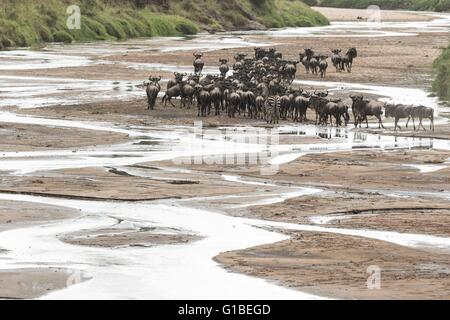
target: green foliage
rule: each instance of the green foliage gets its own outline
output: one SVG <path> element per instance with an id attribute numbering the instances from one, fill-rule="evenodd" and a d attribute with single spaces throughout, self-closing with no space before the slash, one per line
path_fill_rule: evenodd
<path id="1" fill-rule="evenodd" d="M 53 34 L 53 38 L 55 42 L 70 43 L 72 43 L 73 39 L 71 35 L 69 33 L 62 31 L 57 31 Z"/>
<path id="2" fill-rule="evenodd" d="M 434 63 L 433 67 L 435 75 L 435 79 L 433 83 L 433 89 L 441 99 L 450 100 L 450 47 L 448 47 Z"/>
<path id="3" fill-rule="evenodd" d="M 101 0 L 79 0 L 78 4 L 82 10 L 81 30 L 69 30 L 65 24 L 68 16 L 66 12 L 68 5 L 73 5 L 72 1 L 64 0 L 24 0 L 20 1 L 8 0 L 0 0 L 1 9 L 0 14 L 0 49 L 4 49 L 17 46 L 22 47 L 31 47 L 47 42 L 59 42 L 70 43 L 74 41 L 86 41 L 122 39 L 145 36 L 170 36 L 189 35 L 197 33 L 199 29 L 196 23 L 185 18 L 164 14 L 157 14 L 148 9 L 138 9 L 129 1 L 119 1 L 113 5 L 109 5 Z"/>
<path id="4" fill-rule="evenodd" d="M 267 26 L 276 28 L 281 27 L 293 26 L 294 27 L 307 27 L 328 24 L 328 20 L 324 16 L 313 10 L 302 2 L 298 1 L 288 1 L 274 0 L 270 2 L 273 7 L 272 10 L 267 10 L 267 13 L 262 15 L 262 22 Z"/>
<path id="5" fill-rule="evenodd" d="M 76 41 L 115 40 L 121 40 L 134 37 L 173 36 L 190 35 L 198 33 L 200 28 L 219 30 L 254 27 L 258 24 L 270 27 L 301 26 L 323 25 L 328 23 L 325 17 L 311 9 L 300 0 L 230 0 L 226 1 L 206 0 L 171 0 L 157 1 L 152 5 L 142 8 L 135 7 L 135 0 L 79 0 L 74 2 L 70 0 L 0 0 L 0 49 L 18 46 L 23 47 L 33 47 L 48 42 L 61 42 L 68 43 Z M 68 6 L 76 3 L 80 6 L 82 17 L 80 30 L 69 30 L 65 24 L 68 17 L 66 10 Z"/>

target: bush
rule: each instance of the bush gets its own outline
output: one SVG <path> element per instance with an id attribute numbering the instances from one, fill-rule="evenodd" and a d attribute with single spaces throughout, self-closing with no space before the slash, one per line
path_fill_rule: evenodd
<path id="1" fill-rule="evenodd" d="M 187 35 L 193 35 L 197 33 L 198 33 L 198 27 L 193 23 L 189 21 L 185 20 L 180 20 L 182 21 L 179 21 L 175 28 L 176 30 L 182 34 Z"/>
<path id="2" fill-rule="evenodd" d="M 72 43 L 74 39 L 73 39 L 71 35 L 64 31 L 58 31 L 53 34 L 53 38 L 54 42 L 67 43 Z"/>
<path id="3" fill-rule="evenodd" d="M 435 79 L 433 83 L 433 89 L 436 93 L 441 99 L 450 100 L 450 47 L 448 47 L 434 63 L 433 67 L 435 75 Z"/>

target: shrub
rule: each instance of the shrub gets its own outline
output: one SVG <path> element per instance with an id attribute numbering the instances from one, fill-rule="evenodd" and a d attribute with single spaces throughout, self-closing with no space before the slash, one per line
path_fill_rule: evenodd
<path id="1" fill-rule="evenodd" d="M 72 43 L 73 41 L 73 39 L 71 35 L 64 31 L 57 31 L 53 34 L 53 38 L 54 42 L 67 43 Z"/>

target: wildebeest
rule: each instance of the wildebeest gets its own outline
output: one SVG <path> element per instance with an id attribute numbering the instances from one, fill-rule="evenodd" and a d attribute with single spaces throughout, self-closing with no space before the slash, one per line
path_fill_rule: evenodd
<path id="1" fill-rule="evenodd" d="M 398 123 L 400 119 L 406 119 L 410 120 L 412 112 L 412 107 L 413 106 L 409 105 L 397 104 L 399 105 L 386 105 L 385 108 L 385 117 L 390 118 L 394 118 L 395 122 L 395 131 L 397 131 L 397 128 L 401 129 L 401 128 Z"/>
<path id="2" fill-rule="evenodd" d="M 257 96 L 255 99 L 255 104 L 256 110 L 259 115 L 260 119 L 261 118 L 265 117 L 265 97 L 261 96 Z"/>
<path id="3" fill-rule="evenodd" d="M 419 118 L 419 125 L 418 129 L 420 130 L 421 127 L 426 131 L 425 127 L 423 125 L 423 119 L 427 117 L 430 121 L 430 130 L 434 130 L 434 109 L 423 106 L 417 106 L 398 104 L 391 104 L 386 106 L 385 115 L 387 117 L 391 117 L 395 119 L 395 131 L 402 128 L 398 124 L 400 119 L 407 119 L 406 128 L 412 118 L 414 129 L 415 130 L 417 129 L 415 123 L 415 118 Z"/>
<path id="4" fill-rule="evenodd" d="M 319 69 L 321 76 L 321 78 L 324 78 L 326 76 L 326 72 L 328 67 L 328 64 L 326 60 L 329 57 L 327 56 L 322 56 L 324 55 L 320 56 Z"/>
<path id="5" fill-rule="evenodd" d="M 211 91 L 210 90 L 210 95 L 211 103 L 214 107 L 215 111 L 215 115 L 220 115 L 220 111 L 223 97 L 220 88 L 216 87 Z"/>
<path id="6" fill-rule="evenodd" d="M 182 81 L 183 75 L 183 74 L 176 72 L 174 72 L 174 79 L 169 79 L 168 83 L 167 81 L 166 90 L 167 90 L 171 88 L 177 84 L 177 83 Z"/>
<path id="7" fill-rule="evenodd" d="M 291 108 L 291 99 L 289 95 L 282 95 L 280 98 L 280 102 L 279 111 L 280 117 L 284 120 L 286 120 L 288 112 Z"/>
<path id="8" fill-rule="evenodd" d="M 419 118 L 419 125 L 418 129 L 420 130 L 420 126 L 421 127 L 426 131 L 425 127 L 423 125 L 423 119 L 429 119 L 430 121 L 430 130 L 434 131 L 435 130 L 434 121 L 434 109 L 429 107 L 423 106 L 414 106 L 412 110 L 412 115 L 411 115 L 414 121 L 414 118 Z"/>
<path id="9" fill-rule="evenodd" d="M 293 98 L 292 104 L 293 120 L 294 121 L 299 122 L 303 122 L 307 120 L 306 115 L 307 114 L 307 110 L 310 104 L 310 97 L 309 95 L 305 93 L 301 93 Z"/>
<path id="10" fill-rule="evenodd" d="M 204 63 L 202 59 L 203 55 L 202 53 L 197 52 L 193 54 L 195 58 L 193 63 L 194 67 L 194 71 L 196 75 L 197 74 L 201 75 L 202 72 L 204 67 Z"/>
<path id="11" fill-rule="evenodd" d="M 351 106 L 351 102 L 349 105 L 347 102 L 340 99 L 339 100 L 337 103 L 338 107 L 336 111 L 336 115 L 337 123 L 338 126 L 341 125 L 342 121 L 341 120 L 343 117 L 344 121 L 344 125 L 347 126 L 350 120 L 350 116 L 348 111 Z"/>
<path id="12" fill-rule="evenodd" d="M 306 48 L 305 50 L 304 48 L 304 53 L 300 53 L 300 60 L 304 67 L 305 67 L 306 73 L 309 73 L 310 71 L 310 64 L 311 60 L 314 56 L 314 51 L 310 48 Z"/>
<path id="13" fill-rule="evenodd" d="M 310 59 L 309 63 L 309 67 L 311 71 L 311 73 L 317 75 L 319 70 L 319 58 L 318 56 L 314 56 Z"/>
<path id="14" fill-rule="evenodd" d="M 379 121 L 379 128 L 384 128 L 382 119 L 383 111 L 385 104 L 379 101 L 373 100 L 364 99 L 363 95 L 351 95 L 350 97 L 353 101 L 352 105 L 352 109 L 355 120 L 355 128 L 359 125 L 361 126 L 362 122 L 366 121 L 367 128 L 369 128 L 368 121 L 368 116 L 375 116 Z"/>
<path id="15" fill-rule="evenodd" d="M 219 70 L 222 77 L 225 77 L 229 71 L 228 60 L 229 59 L 221 59 L 219 60 L 220 64 Z"/>
<path id="16" fill-rule="evenodd" d="M 334 49 L 330 51 L 332 52 L 331 60 L 332 62 L 334 67 L 336 68 L 336 72 L 342 71 L 341 67 L 342 57 L 341 55 L 342 49 Z"/>
<path id="17" fill-rule="evenodd" d="M 348 105 L 340 99 L 335 99 L 330 101 L 325 105 L 321 111 L 321 118 L 322 118 L 320 122 L 326 125 L 328 124 L 328 120 L 329 118 L 331 127 L 333 124 L 332 118 L 335 117 L 335 123 L 338 128 L 342 123 L 342 117 L 344 120 L 345 127 L 348 123 L 350 118 L 348 112 Z"/>
<path id="18" fill-rule="evenodd" d="M 228 110 L 227 110 L 229 118 L 234 118 L 236 112 L 240 106 L 241 100 L 240 102 L 241 99 L 239 94 L 235 92 L 230 92 L 227 98 L 227 106 Z"/>
<path id="19" fill-rule="evenodd" d="M 350 48 L 347 52 L 345 56 L 341 58 L 341 69 L 343 70 L 348 69 L 346 70 L 350 73 L 352 70 L 353 61 L 356 57 L 357 59 L 357 52 L 356 48 Z"/>
<path id="20" fill-rule="evenodd" d="M 211 96 L 209 92 L 201 85 L 196 85 L 195 90 L 196 97 L 197 99 L 198 117 L 205 117 L 210 109 L 211 100 Z"/>
<path id="21" fill-rule="evenodd" d="M 144 86 L 146 87 L 146 91 L 148 102 L 148 108 L 149 110 L 153 110 L 155 106 L 157 98 L 158 95 L 161 89 L 159 82 L 161 79 L 161 77 L 149 77 L 149 82 L 144 82 Z"/>
<path id="22" fill-rule="evenodd" d="M 194 85 L 193 85 L 189 82 L 185 82 L 187 83 L 183 83 L 181 87 L 181 106 L 184 107 L 188 104 L 188 108 L 190 108 L 192 106 L 194 98 L 195 91 L 194 87 L 196 86 Z"/>
<path id="23" fill-rule="evenodd" d="M 248 54 L 239 53 L 234 56 L 235 60 L 235 62 L 233 66 L 233 70 L 239 70 L 243 68 L 243 62 L 247 55 Z"/>
<path id="24" fill-rule="evenodd" d="M 297 66 L 298 62 L 296 61 L 287 61 L 287 62 L 284 67 L 283 66 L 282 72 L 284 75 L 284 77 L 290 85 L 295 79 L 297 70 Z"/>
<path id="25" fill-rule="evenodd" d="M 382 117 L 385 103 L 366 99 L 362 96 L 352 96 L 352 100 L 330 99 L 327 92 L 314 91 L 312 95 L 300 88 L 290 85 L 295 76 L 297 62 L 283 59 L 281 53 L 273 49 L 258 49 L 254 51 L 259 59 L 248 57 L 244 54 L 237 54 L 235 58 L 240 64 L 232 75 L 228 75 L 228 59 L 220 59 L 220 75 L 207 74 L 201 75 L 198 67 L 195 73 L 189 75 L 175 72 L 175 78 L 169 81 L 163 100 L 165 106 L 168 100 L 171 105 L 175 106 L 171 99 L 181 97 L 181 107 L 193 105 L 196 98 L 198 110 L 198 116 L 205 116 L 210 115 L 213 106 L 217 117 L 225 110 L 229 117 L 235 117 L 237 111 L 240 116 L 248 116 L 254 119 L 263 119 L 270 123 L 278 123 L 280 117 L 286 120 L 291 119 L 295 122 L 305 122 L 308 108 L 314 110 L 316 114 L 316 124 L 347 125 L 350 119 L 348 108 L 352 107 L 356 127 L 361 126 L 365 120 L 368 128 L 368 117 L 373 116 L 379 118 L 379 126 L 384 128 Z M 305 53 L 299 54 L 307 69 L 315 73 L 319 70 L 323 77 L 326 75 L 327 60 L 328 56 L 320 55 L 315 55 L 312 49 L 305 49 Z M 419 128 L 425 129 L 422 123 L 423 119 L 430 119 L 430 129 L 434 129 L 434 110 L 423 106 L 417 106 L 405 113 L 406 117 L 413 119 L 414 129 L 416 129 L 415 119 L 420 119 Z M 150 83 L 144 83 L 147 94 L 149 110 L 154 108 L 156 97 L 160 91 L 159 82 L 160 78 L 150 78 Z M 340 49 L 334 49 L 332 59 L 334 66 L 339 66 Z M 356 49 L 350 48 L 345 57 L 357 57 Z M 348 59 L 347 69 L 351 70 L 351 59 Z M 202 54 L 194 54 L 197 58 L 201 59 Z M 314 61 L 320 59 L 316 67 Z M 401 108 L 397 108 L 397 117 Z M 399 125 L 396 121 L 396 130 Z M 386 115 L 390 114 L 388 109 Z"/>
<path id="26" fill-rule="evenodd" d="M 175 106 L 171 100 L 173 98 L 180 97 L 182 96 L 184 83 L 183 82 L 183 77 L 186 76 L 186 73 L 183 74 L 179 73 L 175 73 L 176 78 L 175 80 L 176 84 L 167 89 L 165 94 L 163 98 L 162 99 L 162 104 L 163 102 L 166 107 L 168 101 L 174 108 Z"/>
<path id="27" fill-rule="evenodd" d="M 313 95 L 310 98 L 310 105 L 308 106 L 314 110 L 316 115 L 316 119 L 315 123 L 319 125 L 321 120 L 320 118 L 322 114 L 322 110 L 324 109 L 326 105 L 329 101 L 325 98 L 328 96 L 328 91 L 324 92 L 319 92 L 315 91 Z"/>
<path id="28" fill-rule="evenodd" d="M 336 114 L 338 108 L 338 104 L 336 102 L 328 101 L 323 107 L 320 111 L 319 118 L 320 118 L 319 123 L 324 125 L 327 126 L 328 124 L 328 118 L 330 121 L 330 125 L 333 126 L 333 115 L 336 119 L 336 123 L 338 122 Z"/>

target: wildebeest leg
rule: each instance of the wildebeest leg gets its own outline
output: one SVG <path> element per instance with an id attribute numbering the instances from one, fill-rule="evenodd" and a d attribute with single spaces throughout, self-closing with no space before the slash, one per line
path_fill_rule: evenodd
<path id="1" fill-rule="evenodd" d="M 366 117 L 365 115 L 366 124 L 366 128 L 369 128 L 368 119 L 367 115 Z"/>
<path id="2" fill-rule="evenodd" d="M 170 97 L 169 101 L 171 105 L 175 108 L 176 108 L 176 106 L 172 101 Z"/>
<path id="3" fill-rule="evenodd" d="M 424 130 L 425 132 L 426 130 L 426 129 L 423 125 L 423 117 L 420 117 L 419 129 L 419 131 L 421 126 Z"/>
<path id="4" fill-rule="evenodd" d="M 379 123 L 379 129 L 381 126 L 384 130 L 385 129 L 381 116 L 378 117 Z"/>
<path id="5" fill-rule="evenodd" d="M 434 120 L 434 116 L 433 114 L 430 118 L 430 130 L 434 131 L 433 132 L 435 131 Z"/>
<path id="6" fill-rule="evenodd" d="M 397 128 L 401 130 L 401 128 L 398 124 L 398 123 L 400 119 L 401 118 L 397 117 L 395 119 L 395 131 L 397 131 Z"/>

